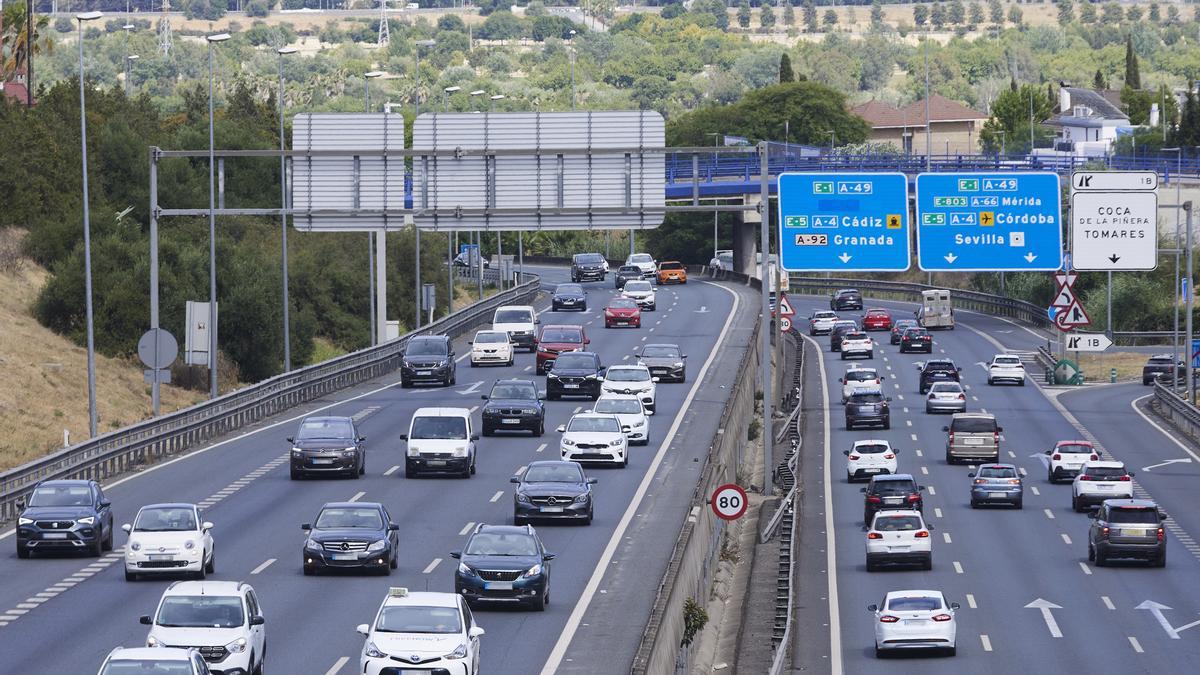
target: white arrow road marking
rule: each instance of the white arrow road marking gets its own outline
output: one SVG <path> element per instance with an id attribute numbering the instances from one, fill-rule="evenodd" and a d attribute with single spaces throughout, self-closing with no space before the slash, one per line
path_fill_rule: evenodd
<path id="1" fill-rule="evenodd" d="M 467 389 L 457 392 L 461 395 L 466 395 L 477 392 L 482 385 L 484 381 L 478 381 L 470 385 Z"/>
<path id="2" fill-rule="evenodd" d="M 1191 458 L 1182 458 L 1180 459 L 1171 459 L 1160 463 L 1142 467 L 1142 471 L 1150 471 L 1152 469 L 1179 463 L 1190 463 L 1192 462 Z"/>
<path id="3" fill-rule="evenodd" d="M 706 306 L 701 306 L 699 309 L 694 311 L 694 313 L 709 313 L 709 311 Z"/>
<path id="4" fill-rule="evenodd" d="M 1146 600 L 1139 604 L 1135 609 L 1148 610 L 1152 613 L 1159 624 L 1171 639 L 1181 639 L 1178 633 L 1190 628 L 1200 625 L 1200 620 L 1177 627 L 1172 627 L 1170 623 L 1163 614 L 1163 610 L 1170 610 L 1173 608 L 1151 600 Z"/>
<path id="5" fill-rule="evenodd" d="M 953 264 L 958 257 L 953 254 L 954 253 L 950 253 L 946 255 L 945 254 L 944 258 L 948 263 Z"/>
<path id="6" fill-rule="evenodd" d="M 1041 612 L 1042 616 L 1052 637 L 1062 639 L 1063 635 L 1057 623 L 1052 614 L 1052 609 L 1062 609 L 1058 605 L 1043 599 L 1039 598 L 1024 606 L 1030 608 L 1037 609 Z"/>
<path id="7" fill-rule="evenodd" d="M 1034 453 L 1029 455 L 1029 457 L 1037 459 L 1042 462 L 1044 468 L 1048 468 L 1050 460 L 1044 453 Z"/>
<path id="8" fill-rule="evenodd" d="M 844 264 L 850 261 L 852 257 L 845 252 L 844 252 L 838 257 Z"/>

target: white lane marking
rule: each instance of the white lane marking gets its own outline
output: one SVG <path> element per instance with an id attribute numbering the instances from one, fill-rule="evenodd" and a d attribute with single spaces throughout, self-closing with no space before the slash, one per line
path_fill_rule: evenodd
<path id="1" fill-rule="evenodd" d="M 1109 610 L 1115 611 L 1116 608 L 1111 600 L 1108 596 L 1101 596 L 1102 601 Z"/>
<path id="2" fill-rule="evenodd" d="M 903 410 L 903 412 L 907 414 L 908 413 L 910 412 L 908 407 L 904 407 Z"/>
<path id="3" fill-rule="evenodd" d="M 1081 569 L 1085 575 L 1092 575 L 1092 571 L 1087 564 L 1081 561 L 1079 565 Z"/>
<path id="4" fill-rule="evenodd" d="M 924 476 L 929 474 L 927 467 L 923 466 L 921 467 L 920 468 L 921 472 Z"/>
<path id="5" fill-rule="evenodd" d="M 991 652 L 993 650 L 989 636 L 985 634 L 981 634 L 980 638 L 983 649 L 987 652 Z"/>
<path id="6" fill-rule="evenodd" d="M 581 412 L 582 408 L 582 406 L 578 406 L 574 409 L 573 413 L 577 414 L 577 413 Z"/>
<path id="7" fill-rule="evenodd" d="M 912 441 L 917 441 L 918 439 L 918 438 L 916 434 L 911 434 L 910 436 Z"/>
<path id="8" fill-rule="evenodd" d="M 474 528 L 476 524 L 475 522 L 469 522 L 457 533 L 461 536 L 464 536 L 470 532 Z"/>
<path id="9" fill-rule="evenodd" d="M 1044 508 L 1044 513 L 1048 519 L 1055 519 L 1055 517 L 1053 513 L 1050 508 Z"/>
<path id="10" fill-rule="evenodd" d="M 934 486 L 931 485 L 926 487 L 928 491 L 931 496 L 935 496 L 937 494 Z"/>
<path id="11" fill-rule="evenodd" d="M 399 464 L 390 468 L 383 473 L 384 476 L 390 476 L 394 474 L 400 468 Z"/>
<path id="12" fill-rule="evenodd" d="M 1072 541 L 1068 534 L 1064 533 L 1059 534 L 1066 545 L 1072 545 Z"/>
<path id="13" fill-rule="evenodd" d="M 532 365 L 528 365 L 524 367 L 523 371 L 525 372 L 529 372 L 533 370 L 533 366 Z"/>
<path id="14" fill-rule="evenodd" d="M 497 502 L 505 493 L 502 491 L 497 491 L 491 498 L 489 501 L 493 503 Z"/>
<path id="15" fill-rule="evenodd" d="M 911 427 L 912 425 L 912 421 L 910 420 L 906 420 L 906 426 Z"/>
<path id="16" fill-rule="evenodd" d="M 466 395 L 477 392 L 482 385 L 484 381 L 479 381 L 472 383 L 469 387 L 458 392 L 461 395 Z"/>
<path id="17" fill-rule="evenodd" d="M 939 518 L 943 517 L 941 509 L 937 507 L 935 507 L 934 512 L 935 517 Z"/>
<path id="18" fill-rule="evenodd" d="M 1146 415 L 1138 408 L 1137 403 L 1153 395 L 1148 394 L 1131 401 L 1131 406 L 1136 413 L 1144 420 L 1160 432 L 1168 439 L 1177 446 L 1183 450 L 1192 458 L 1200 463 L 1200 456 L 1194 452 L 1165 429 Z"/>
<path id="19" fill-rule="evenodd" d="M 987 412 L 985 408 L 980 408 L 980 412 L 984 414 L 987 414 Z"/>
<path id="20" fill-rule="evenodd" d="M 701 283 L 719 288 L 733 296 L 733 304 L 706 360 L 695 379 L 676 416 L 614 531 L 573 609 L 541 671 L 542 675 L 553 675 L 561 666 L 566 651 L 579 628 L 583 617 L 613 559 L 618 547 L 624 539 L 625 533 L 638 510 L 684 418 L 685 413 L 698 392 L 703 379 L 724 343 L 740 304 L 740 299 L 735 291 L 720 285 L 702 281 Z M 841 642 L 833 645 L 834 675 L 841 675 Z M 832 533 L 832 492 L 826 490 L 827 533 Z M 827 443 L 824 447 L 829 447 L 828 405 L 825 405 Z M 831 597 L 831 608 L 836 606 L 836 592 Z M 826 466 L 825 483 L 830 484 L 828 466 Z M 836 631 L 838 624 L 835 619 L 831 624 L 831 631 Z M 827 555 L 834 556 L 833 547 L 829 545 Z M 823 384 L 827 375 L 822 371 L 821 375 Z"/>
<path id="21" fill-rule="evenodd" d="M 1140 644 L 1137 638 L 1133 636 L 1128 636 L 1128 639 L 1132 647 L 1136 653 L 1144 653 L 1144 650 Z"/>
<path id="22" fill-rule="evenodd" d="M 919 457 L 923 457 L 923 454 L 922 450 L 918 449 L 916 449 L 915 452 L 916 456 Z"/>
<path id="23" fill-rule="evenodd" d="M 1021 476 L 1027 476 L 1027 470 L 1023 467 L 1019 467 L 1018 469 Z"/>
<path id="24" fill-rule="evenodd" d="M 632 357 L 628 354 L 627 354 L 623 356 L 622 355 L 622 360 L 625 361 L 629 360 Z"/>
<path id="25" fill-rule="evenodd" d="M 951 535 L 947 532 L 943 532 L 943 536 L 945 544 L 951 544 L 952 540 Z"/>
<path id="26" fill-rule="evenodd" d="M 343 656 L 338 659 L 326 672 L 325 675 L 336 675 L 349 660 L 349 657 Z"/>
<path id="27" fill-rule="evenodd" d="M 1039 488 L 1035 486 L 1031 486 L 1030 489 L 1032 493 L 1036 496 L 1040 496 L 1040 492 Z"/>
<path id="28" fill-rule="evenodd" d="M 978 398 L 974 395 L 971 396 L 973 402 L 974 401 L 977 402 L 978 400 Z"/>
<path id="29" fill-rule="evenodd" d="M 255 568 L 249 573 L 252 575 L 258 575 L 278 559 L 270 558 Z"/>
<path id="30" fill-rule="evenodd" d="M 479 406 L 472 406 L 469 410 L 469 414 L 474 414 L 479 408 Z"/>
<path id="31" fill-rule="evenodd" d="M 967 594 L 965 595 L 968 605 L 968 607 L 976 610 L 977 606 L 975 598 L 973 594 Z"/>
<path id="32" fill-rule="evenodd" d="M 963 568 L 960 562 L 954 560 L 953 564 L 956 574 L 963 574 Z"/>
<path id="33" fill-rule="evenodd" d="M 347 501 L 352 502 L 356 502 L 364 496 L 365 496 L 365 491 L 359 491 L 352 497 Z"/>
<path id="34" fill-rule="evenodd" d="M 542 443 L 537 447 L 536 452 L 542 452 L 546 449 L 547 445 L 546 443 Z"/>
<path id="35" fill-rule="evenodd" d="M 1011 450 L 1007 451 L 1010 458 L 1016 458 L 1016 454 L 1012 451 Z"/>
<path id="36" fill-rule="evenodd" d="M 422 574 L 429 574 L 442 562 L 442 558 L 434 558 L 428 566 L 423 570 Z"/>

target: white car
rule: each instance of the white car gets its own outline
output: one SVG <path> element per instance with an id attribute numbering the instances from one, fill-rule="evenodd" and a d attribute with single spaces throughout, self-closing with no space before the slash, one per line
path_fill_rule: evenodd
<path id="1" fill-rule="evenodd" d="M 472 367 L 489 364 L 512 366 L 514 362 L 514 346 L 506 331 L 482 330 L 476 333 L 471 343 L 470 363 Z"/>
<path id="2" fill-rule="evenodd" d="M 407 442 L 405 461 L 405 478 L 412 478 L 425 473 L 449 473 L 465 479 L 476 473 L 476 442 L 480 438 L 474 429 L 471 411 L 467 408 L 437 407 L 418 408 L 412 416 L 408 433 L 399 435 L 399 439 Z"/>
<path id="3" fill-rule="evenodd" d="M 843 385 L 841 397 L 843 405 L 855 391 L 860 389 L 877 391 L 881 389 L 883 377 L 879 375 L 877 370 L 873 368 L 865 368 L 851 365 L 839 381 Z"/>
<path id="4" fill-rule="evenodd" d="M 650 279 L 655 277 L 657 272 L 657 263 L 653 257 L 647 253 L 637 253 L 629 255 L 624 264 L 636 266 L 642 271 L 642 277 L 645 279 Z"/>
<path id="5" fill-rule="evenodd" d="M 1045 452 L 1049 458 L 1047 466 L 1047 481 L 1054 484 L 1064 478 L 1074 478 L 1081 470 L 1084 464 L 1101 460 L 1091 441 L 1081 440 L 1065 440 L 1057 442 L 1054 448 Z"/>
<path id="6" fill-rule="evenodd" d="M 832 329 L 839 317 L 835 312 L 828 310 L 816 310 L 809 318 L 809 334 L 813 336 L 828 334 Z"/>
<path id="7" fill-rule="evenodd" d="M 896 456 L 898 451 L 893 449 L 887 440 L 874 439 L 855 441 L 852 449 L 843 451 L 847 458 L 847 466 L 846 470 L 847 482 L 853 482 L 860 478 L 868 478 L 873 475 L 897 473 L 898 467 Z"/>
<path id="8" fill-rule="evenodd" d="M 615 365 L 609 367 L 606 372 L 601 387 L 602 394 L 634 395 L 642 402 L 648 414 L 653 415 L 656 411 L 656 384 L 660 378 L 653 377 L 647 367 L 639 365 Z"/>
<path id="9" fill-rule="evenodd" d="M 198 651 L 193 649 L 155 648 L 130 648 L 118 647 L 111 651 L 100 668 L 98 675 L 135 675 L 145 673 L 153 675 L 210 675 L 210 670 Z"/>
<path id="10" fill-rule="evenodd" d="M 992 385 L 1004 381 L 1013 382 L 1021 386 L 1025 384 L 1026 372 L 1019 356 L 1008 354 L 996 354 L 988 367 L 988 375 L 987 384 Z"/>
<path id="11" fill-rule="evenodd" d="M 642 403 L 636 396 L 616 395 L 604 395 L 596 401 L 591 412 L 614 415 L 618 418 L 622 428 L 631 444 L 648 445 L 650 441 L 650 423 Z"/>
<path id="12" fill-rule="evenodd" d="M 936 382 L 932 384 L 926 398 L 926 413 L 930 414 L 943 412 L 966 413 L 966 398 L 965 391 L 959 382 L 950 381 L 948 382 Z"/>
<path id="13" fill-rule="evenodd" d="M 876 571 L 881 564 L 915 564 L 928 571 L 932 569 L 932 546 L 930 532 L 934 527 L 925 523 L 921 512 L 914 510 L 889 510 L 876 513 L 868 530 L 866 541 L 866 571 L 871 572 Z"/>
<path id="14" fill-rule="evenodd" d="M 492 330 L 507 333 L 514 347 L 521 347 L 527 349 L 530 353 L 536 351 L 536 326 L 541 323 L 533 307 L 528 305 L 524 306 L 515 305 L 511 306 L 502 306 L 496 309 L 493 317 Z"/>
<path id="15" fill-rule="evenodd" d="M 127 581 L 136 581 L 141 575 L 160 574 L 194 574 L 202 579 L 214 572 L 215 546 L 211 531 L 213 524 L 203 520 L 202 510 L 194 504 L 180 503 L 164 503 L 144 506 L 138 512 L 132 524 L 123 524 L 122 529 L 129 535 L 124 554 L 125 576 Z"/>
<path id="16" fill-rule="evenodd" d="M 859 357 L 864 356 L 869 359 L 873 359 L 875 341 L 864 332 L 848 332 L 843 335 L 840 345 L 841 360 L 845 360 L 851 357 Z"/>
<path id="17" fill-rule="evenodd" d="M 941 650 L 950 656 L 956 655 L 956 611 L 959 607 L 959 603 L 948 603 L 940 590 L 902 590 L 888 592 L 879 605 L 868 605 L 868 610 L 874 613 L 875 623 L 875 654 L 878 659 L 888 652 L 921 649 Z"/>
<path id="18" fill-rule="evenodd" d="M 365 637 L 358 672 L 364 675 L 380 675 L 384 673 L 409 673 L 442 672 L 457 675 L 477 675 L 480 671 L 480 638 L 486 632 L 477 625 L 464 599 L 453 593 L 439 592 L 410 592 L 407 588 L 391 587 L 373 622 L 359 625 L 356 630 Z"/>
<path id="19" fill-rule="evenodd" d="M 1081 471 L 1074 479 L 1072 486 L 1072 508 L 1079 512 L 1098 506 L 1107 499 L 1133 499 L 1133 473 L 1128 471 L 1122 462 L 1110 461 L 1089 461 L 1083 465 Z"/>
<path id="20" fill-rule="evenodd" d="M 635 280 L 626 282 L 622 289 L 622 296 L 626 298 L 634 300 L 643 311 L 656 311 L 656 293 L 652 284 L 648 281 L 637 281 Z"/>
<path id="21" fill-rule="evenodd" d="M 622 429 L 620 421 L 614 414 L 580 413 L 574 415 L 567 424 L 558 426 L 557 431 L 563 435 L 560 441 L 560 454 L 562 460 L 583 462 L 597 462 L 615 464 L 624 467 L 628 465 L 628 440 Z"/>
<path id="22" fill-rule="evenodd" d="M 254 589 L 244 582 L 224 581 L 174 582 L 164 592 L 154 615 L 141 616 L 141 624 L 152 626 L 146 640 L 147 647 L 156 648 L 162 647 L 197 648 L 221 673 L 261 673 L 265 662 L 265 619 Z"/>

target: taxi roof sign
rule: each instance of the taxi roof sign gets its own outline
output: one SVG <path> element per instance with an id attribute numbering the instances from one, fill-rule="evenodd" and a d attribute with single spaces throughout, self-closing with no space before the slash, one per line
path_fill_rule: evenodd
<path id="1" fill-rule="evenodd" d="M 408 588 L 404 587 L 390 587 L 388 591 L 388 597 L 402 598 L 406 597 L 410 594 Z"/>

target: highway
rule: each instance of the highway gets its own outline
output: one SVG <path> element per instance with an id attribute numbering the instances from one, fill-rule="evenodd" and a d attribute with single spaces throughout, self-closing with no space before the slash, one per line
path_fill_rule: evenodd
<path id="1" fill-rule="evenodd" d="M 1045 337 L 1001 319 L 959 311 L 957 330 L 935 332 L 934 356 L 953 358 L 962 369 L 969 410 L 995 414 L 1002 427 L 1001 461 L 1015 463 L 1025 475 L 1024 510 L 968 507 L 968 466 L 948 466 L 943 459 L 948 416 L 925 414 L 914 364 L 930 357 L 923 354 L 899 354 L 882 332 L 874 360 L 864 364 L 880 368 L 891 403 L 891 430 L 845 430 L 837 380 L 848 364 L 829 351 L 827 336 L 808 342 L 806 413 L 802 461 L 805 496 L 800 559 L 802 583 L 793 668 L 797 671 L 848 673 L 881 672 L 1007 673 L 1020 672 L 1190 672 L 1200 654 L 1200 590 L 1194 582 L 1200 572 L 1199 520 L 1194 513 L 1197 460 L 1130 406 L 1149 391 L 1132 384 L 1075 391 L 1044 390 L 1031 375 L 1025 387 L 987 385 L 983 363 L 1002 350 L 1030 351 Z M 1165 570 L 1125 563 L 1099 569 L 1086 560 L 1087 517 L 1070 509 L 1070 485 L 1047 483 L 1044 453 L 1057 439 L 1094 438 L 1110 458 L 1125 461 L 1136 474 L 1136 496 L 1155 498 L 1173 518 L 1168 524 L 1168 563 Z M 899 468 L 926 486 L 924 515 L 934 526 L 934 568 L 930 573 L 901 567 L 868 574 L 865 570 L 861 483 L 846 484 L 844 448 L 863 438 L 885 438 L 898 450 Z M 873 654 L 873 617 L 865 608 L 891 590 L 937 588 L 959 603 L 957 657 L 950 658 L 921 654 L 879 662 Z M 793 297 L 799 318 L 828 305 L 825 298 Z M 889 307 L 896 319 L 911 316 L 912 304 L 866 300 L 866 307 Z M 1183 458 L 1193 459 L 1144 470 L 1145 466 Z"/>
<path id="2" fill-rule="evenodd" d="M 478 474 L 467 480 L 444 478 L 403 479 L 401 434 L 407 430 L 411 413 L 420 406 L 460 406 L 476 409 L 495 378 L 533 376 L 534 355 L 519 353 L 514 368 L 469 368 L 465 338 L 455 341 L 460 360 L 456 387 L 400 390 L 397 374 L 304 406 L 191 454 L 105 485 L 119 524 L 130 521 L 140 505 L 165 501 L 199 502 L 215 526 L 216 579 L 249 581 L 258 592 L 267 621 L 268 669 L 276 673 L 355 673 L 363 640 L 353 628 L 371 620 L 389 585 L 452 592 L 455 562 L 451 557 L 475 523 L 511 523 L 511 476 L 530 460 L 558 458 L 558 434 L 552 430 L 590 402 L 581 399 L 549 402 L 545 437 L 489 437 L 479 440 Z M 636 448 L 628 470 L 591 469 L 598 480 L 595 522 L 589 527 L 548 525 L 537 527 L 549 551 L 559 554 L 552 567 L 551 604 L 545 613 L 479 610 L 484 673 L 626 672 L 677 534 L 728 389 L 717 383 L 732 381 L 757 304 L 746 286 L 712 284 L 698 280 L 659 290 L 658 312 L 645 314 L 642 329 L 604 329 L 601 309 L 613 292 L 611 281 L 589 285 L 588 313 L 542 313 L 542 323 L 583 323 L 605 365 L 632 362 L 632 350 L 648 341 L 677 342 L 689 356 L 686 384 L 659 384 L 659 414 L 651 418 L 652 445 Z M 90 673 L 114 646 L 143 646 L 146 632 L 137 617 L 152 612 L 167 581 L 125 582 L 120 555 L 126 536 L 118 531 L 115 551 L 97 559 L 78 557 L 16 559 L 10 530 L 0 535 L 0 673 Z M 302 522 L 311 522 L 324 502 L 345 500 L 384 501 L 400 526 L 401 565 L 391 576 L 301 575 Z M 355 416 L 367 440 L 367 475 L 361 479 L 288 480 L 288 441 L 303 415 L 316 413 Z M 546 289 L 567 278 L 564 269 L 541 268 Z"/>

